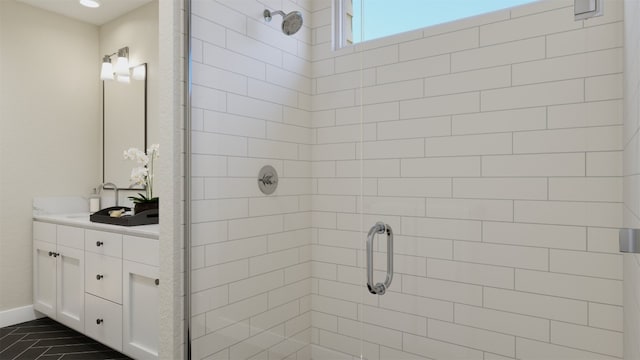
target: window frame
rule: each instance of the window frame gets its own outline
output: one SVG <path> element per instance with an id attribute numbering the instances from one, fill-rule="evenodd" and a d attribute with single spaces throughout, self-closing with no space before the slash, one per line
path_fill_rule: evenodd
<path id="1" fill-rule="evenodd" d="M 461 20 L 472 17 L 479 16 L 503 9 L 498 9 L 469 16 L 456 18 L 456 19 L 412 29 L 389 34 L 378 38 L 363 40 L 359 42 L 354 42 L 354 38 L 353 19 L 354 15 L 353 10 L 353 1 L 362 1 L 360 0 L 333 0 L 332 8 L 333 24 L 332 28 L 333 50 L 337 50 L 357 45 L 363 43 L 401 34 L 406 32 L 415 31 L 433 26 L 437 26 L 449 22 Z M 581 19 L 591 17 L 603 15 L 602 7 L 602 0 L 573 0 L 576 1 L 596 1 L 596 11 L 591 13 L 581 14 Z M 529 0 L 528 2 L 515 6 L 520 6 L 543 0 Z M 578 20 L 578 14 L 575 19 Z M 504 9 L 509 9 L 510 7 Z"/>

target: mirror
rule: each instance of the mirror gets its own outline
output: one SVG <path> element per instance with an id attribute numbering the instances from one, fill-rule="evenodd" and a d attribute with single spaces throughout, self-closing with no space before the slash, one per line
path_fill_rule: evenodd
<path id="1" fill-rule="evenodd" d="M 129 161 L 123 159 L 123 152 L 132 147 L 143 150 L 147 148 L 147 82 L 146 77 L 142 80 L 131 79 L 129 83 L 108 80 L 103 82 L 103 183 L 108 182 L 114 183 L 121 188 L 129 188 L 131 170 L 136 165 Z M 144 73 L 146 74 L 147 63 L 132 67 L 132 71 L 139 67 L 144 67 Z"/>

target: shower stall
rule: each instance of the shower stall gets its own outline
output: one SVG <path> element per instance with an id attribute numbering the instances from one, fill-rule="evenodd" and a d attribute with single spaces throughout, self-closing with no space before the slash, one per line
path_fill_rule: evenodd
<path id="1" fill-rule="evenodd" d="M 635 279 L 640 278 L 640 258 L 618 253 L 618 230 L 623 227 L 640 227 L 638 155 L 640 8 L 635 1 L 605 0 L 603 16 L 575 20 L 573 0 L 544 0 L 352 45 L 336 46 L 346 30 L 339 25 L 345 0 L 191 0 L 189 12 L 190 119 L 187 123 L 186 276 L 186 347 L 191 359 L 385 360 L 414 359 L 540 360 L 640 358 L 636 339 L 640 322 Z"/>

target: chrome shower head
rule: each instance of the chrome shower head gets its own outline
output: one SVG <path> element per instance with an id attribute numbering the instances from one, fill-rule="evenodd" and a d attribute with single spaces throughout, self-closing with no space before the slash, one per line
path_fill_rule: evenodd
<path id="1" fill-rule="evenodd" d="M 283 33 L 289 36 L 294 34 L 299 31 L 303 24 L 303 20 L 302 13 L 298 11 L 293 11 L 287 14 L 280 10 L 276 11 L 271 11 L 265 8 L 263 14 L 265 21 L 270 22 L 272 18 L 272 15 L 277 14 L 283 16 L 282 29 Z"/>

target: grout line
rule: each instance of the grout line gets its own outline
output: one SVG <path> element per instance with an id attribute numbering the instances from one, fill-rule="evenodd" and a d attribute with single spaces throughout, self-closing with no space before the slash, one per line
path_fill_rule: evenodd
<path id="1" fill-rule="evenodd" d="M 47 353 L 52 347 L 48 347 L 48 349 L 46 350 L 40 355 L 36 358 L 36 360 L 39 359 Z M 58 358 L 59 360 L 63 355 L 64 357 L 64 354 L 60 354 Z"/>

